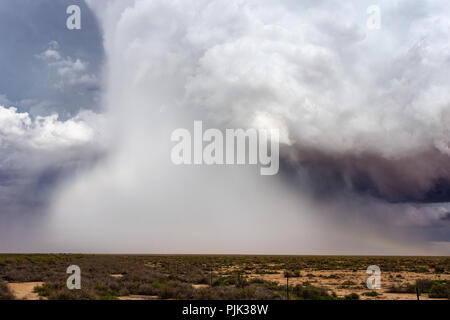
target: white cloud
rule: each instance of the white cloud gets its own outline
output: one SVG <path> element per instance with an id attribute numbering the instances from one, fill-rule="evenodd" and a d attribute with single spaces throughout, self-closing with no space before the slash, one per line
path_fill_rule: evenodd
<path id="1" fill-rule="evenodd" d="M 97 116 L 91 112 L 84 112 L 73 118 L 65 121 L 59 121 L 57 113 L 46 117 L 39 116 L 32 120 L 28 113 L 19 113 L 15 107 L 6 108 L 0 105 L 0 148 L 11 147 L 20 148 L 43 149 L 51 150 L 60 148 L 64 148 L 91 143 L 95 141 L 97 128 L 90 127 L 83 118 Z"/>
<path id="2" fill-rule="evenodd" d="M 61 89 L 67 86 L 96 87 L 99 85 L 99 81 L 95 75 L 87 73 L 88 66 L 86 62 L 79 59 L 75 59 L 69 56 L 65 57 L 61 55 L 58 42 L 54 41 L 49 43 L 49 48 L 37 56 L 41 59 L 47 62 L 48 66 L 58 75 L 58 80 L 55 85 L 56 87 Z"/>

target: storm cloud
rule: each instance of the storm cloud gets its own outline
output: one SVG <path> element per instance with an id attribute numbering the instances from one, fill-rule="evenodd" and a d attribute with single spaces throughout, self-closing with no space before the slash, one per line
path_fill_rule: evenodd
<path id="1" fill-rule="evenodd" d="M 443 1 L 425 1 L 413 6 L 407 1 L 380 1 L 381 23 L 379 31 L 366 28 L 368 1 L 341 3 L 333 1 L 227 1 L 93 0 L 86 2 L 98 18 L 103 34 L 105 57 L 105 71 L 102 85 L 107 156 L 91 169 L 67 178 L 52 195 L 42 229 L 49 237 L 34 246 L 54 251 L 244 253 L 393 253 L 397 254 L 430 253 L 449 254 L 450 134 L 449 52 L 450 5 Z M 281 135 L 281 173 L 275 177 L 259 177 L 256 169 L 248 167 L 177 167 L 170 162 L 170 133 L 177 128 L 191 128 L 194 120 L 202 120 L 206 126 L 216 128 L 277 128 Z M 43 57 L 76 66 L 76 60 L 65 60 L 46 50 Z"/>

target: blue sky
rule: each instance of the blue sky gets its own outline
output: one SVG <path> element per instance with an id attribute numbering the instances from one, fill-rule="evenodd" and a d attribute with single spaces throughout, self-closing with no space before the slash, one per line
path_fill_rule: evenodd
<path id="1" fill-rule="evenodd" d="M 55 112 L 59 114 L 61 118 L 67 118 L 77 114 L 80 109 L 91 109 L 95 110 L 99 109 L 100 82 L 87 84 L 65 84 L 61 86 L 56 85 L 61 82 L 61 77 L 58 73 L 57 68 L 50 66 L 51 62 L 39 58 L 39 55 L 47 50 L 52 42 L 58 43 L 58 51 L 63 59 L 79 60 L 86 64 L 85 74 L 91 75 L 99 79 L 102 67 L 103 55 L 102 39 L 98 24 L 91 11 L 83 1 L 71 0 L 60 0 L 56 1 L 48 0 L 1 0 L 0 5 L 0 94 L 3 104 L 12 104 L 18 107 L 20 111 L 27 111 L 34 115 L 47 115 Z M 66 8 L 72 4 L 78 4 L 82 12 L 82 30 L 67 30 L 66 25 Z"/>

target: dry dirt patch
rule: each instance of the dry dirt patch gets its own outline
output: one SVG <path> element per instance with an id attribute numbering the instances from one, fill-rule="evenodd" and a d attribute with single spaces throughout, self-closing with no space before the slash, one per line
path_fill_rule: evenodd
<path id="1" fill-rule="evenodd" d="M 158 296 L 139 295 L 130 295 L 128 296 L 121 296 L 117 298 L 120 300 L 157 300 Z"/>
<path id="2" fill-rule="evenodd" d="M 210 287 L 209 286 L 208 284 L 192 284 L 192 286 L 194 289 L 198 289 Z"/>
<path id="3" fill-rule="evenodd" d="M 38 293 L 33 292 L 33 291 L 36 286 L 40 286 L 44 284 L 43 282 L 24 282 L 20 283 L 8 283 L 8 286 L 15 297 L 16 299 L 23 300 L 39 300 L 40 298 L 38 294 Z"/>

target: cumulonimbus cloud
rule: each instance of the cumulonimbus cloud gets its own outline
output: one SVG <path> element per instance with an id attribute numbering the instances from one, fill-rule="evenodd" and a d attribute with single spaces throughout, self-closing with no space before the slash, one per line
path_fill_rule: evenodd
<path id="1" fill-rule="evenodd" d="M 111 0 L 107 1 L 88 1 L 102 24 L 107 61 L 104 102 L 107 108 L 108 132 L 113 143 L 108 158 L 93 170 L 67 183 L 54 198 L 49 228 L 54 241 L 47 246 L 59 250 L 194 252 L 237 252 L 306 253 L 338 250 L 342 253 L 398 252 L 399 245 L 407 243 L 402 253 L 424 250 L 410 248 L 412 238 L 402 227 L 432 227 L 448 220 L 447 204 L 429 206 L 406 203 L 392 204 L 388 202 L 427 201 L 435 186 L 448 178 L 448 135 L 446 124 L 450 98 L 446 73 L 449 62 L 445 33 L 448 28 L 449 6 L 444 2 L 428 1 L 416 9 L 406 1 L 381 1 L 382 23 L 380 31 L 369 31 L 365 25 L 367 4 L 321 2 L 300 4 L 289 1 L 207 1 Z M 170 134 L 175 128 L 190 126 L 195 118 L 213 127 L 275 127 L 281 130 L 286 174 L 266 181 L 247 168 L 179 168 L 170 163 Z M 384 239 L 396 244 L 395 248 L 373 240 Z"/>
<path id="2" fill-rule="evenodd" d="M 366 24 L 368 3 L 266 1 L 88 0 L 102 25 L 106 55 L 104 105 L 107 113 L 101 116 L 86 111 L 63 122 L 56 116 L 32 117 L 13 108 L 0 107 L 0 132 L 2 204 L 65 172 L 72 172 L 45 198 L 44 215 L 29 241 L 17 241 L 29 250 L 126 252 L 291 253 L 427 253 L 430 234 L 412 236 L 408 230 L 448 228 L 450 187 L 449 142 L 450 101 L 448 71 L 450 64 L 447 35 L 450 25 L 450 5 L 443 1 L 423 1 L 420 6 L 413 6 L 407 1 L 381 1 L 381 30 L 368 30 Z M 264 178 L 248 167 L 176 167 L 170 161 L 170 134 L 175 128 L 192 126 L 193 120 L 203 120 L 206 126 L 222 128 L 277 128 L 281 132 L 283 172 L 278 177 Z M 70 82 L 85 72 L 84 62 L 62 57 L 53 42 L 40 56 L 51 64 L 62 78 Z M 98 157 L 106 148 L 109 154 L 89 170 L 76 170 Z M 10 203 L 5 208 L 25 211 L 36 203 L 36 197 L 30 196 L 19 209 Z M 3 223 L 2 239 L 13 239 L 12 232 Z M 449 250 L 442 241 L 438 253 Z M 12 188 L 7 182 L 17 181 Z"/>
<path id="3" fill-rule="evenodd" d="M 391 201 L 416 201 L 421 202 L 444 201 L 449 200 L 450 161 L 450 135 L 448 131 L 450 96 L 448 89 L 449 50 L 446 34 L 450 24 L 448 4 L 443 1 L 426 1 L 418 8 L 405 1 L 379 3 L 382 16 L 380 30 L 369 30 L 366 25 L 368 2 L 339 5 L 323 2 L 314 4 L 270 1 L 193 2 L 188 5 L 173 1 L 163 4 L 159 1 L 109 2 L 89 3 L 101 18 L 105 31 L 105 44 L 111 64 L 127 64 L 113 69 L 134 84 L 145 81 L 146 73 L 153 72 L 160 75 L 163 82 L 167 72 L 179 72 L 179 79 L 167 88 L 177 90 L 172 101 L 161 104 L 178 104 L 194 110 L 216 125 L 239 127 L 277 127 L 282 132 L 282 142 L 288 144 L 286 159 L 300 165 L 315 165 L 318 169 L 332 170 L 342 179 L 344 187 L 357 191 L 367 192 Z M 161 17 L 148 23 L 137 10 L 142 9 L 149 17 Z M 149 58 L 172 69 L 164 71 Z M 120 14 L 120 25 L 112 26 Z M 111 98 L 117 102 L 124 96 Z"/>

